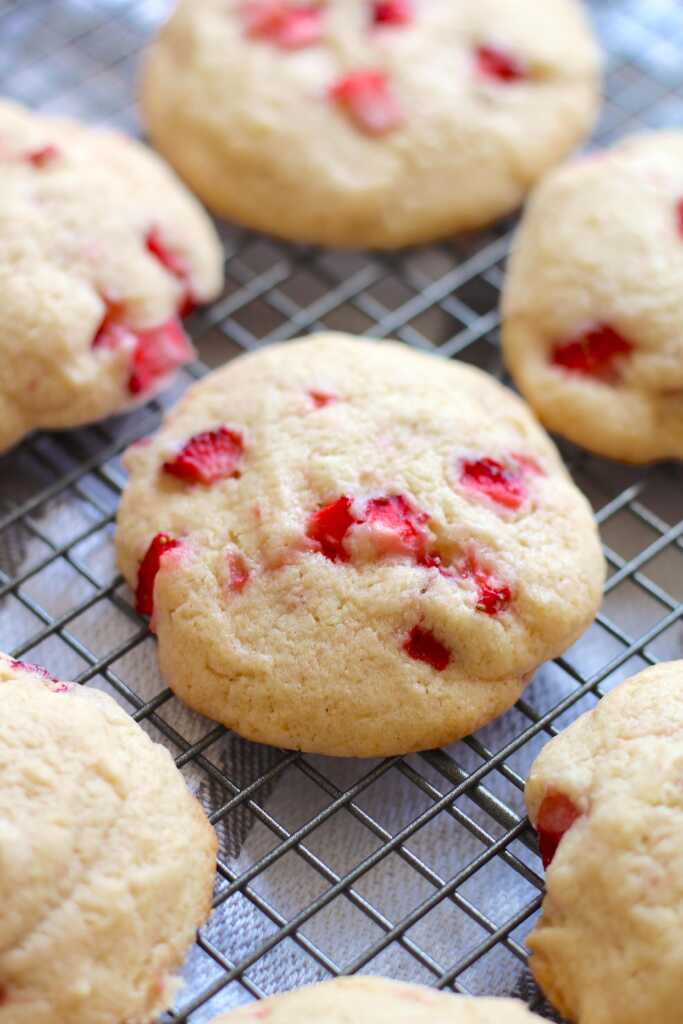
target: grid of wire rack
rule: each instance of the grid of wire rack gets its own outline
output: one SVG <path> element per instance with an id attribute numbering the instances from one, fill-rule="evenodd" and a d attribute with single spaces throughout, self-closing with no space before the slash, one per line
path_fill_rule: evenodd
<path id="1" fill-rule="evenodd" d="M 525 772 L 541 745 L 624 677 L 649 664 L 683 655 L 683 475 L 676 465 L 633 470 L 561 446 L 575 478 L 595 506 L 610 570 L 602 611 L 586 636 L 554 664 L 544 666 L 516 708 L 487 729 L 447 749 L 383 761 L 343 762 L 256 747 L 183 710 L 158 678 L 152 640 L 113 564 L 112 533 L 117 502 L 125 477 L 118 458 L 125 445 L 155 428 L 163 411 L 192 378 L 244 350 L 318 329 L 332 328 L 387 337 L 476 364 L 500 376 L 496 307 L 512 223 L 473 236 L 399 254 L 339 253 L 283 244 L 223 225 L 227 283 L 220 299 L 189 322 L 204 363 L 193 366 L 170 394 L 129 416 L 68 433 L 35 435 L 0 460 L 0 649 L 112 693 L 154 737 L 166 743 L 210 810 L 220 838 L 214 921 L 202 931 L 185 967 L 185 986 L 167 1019 L 202 1024 L 219 1010 L 297 984 L 355 971 L 385 973 L 462 992 L 521 995 L 536 1011 L 553 1016 L 527 973 L 524 940 L 540 910 L 542 879 L 533 835 L 525 818 L 522 794 Z M 133 99 L 136 61 L 145 40 L 168 11 L 168 0 L 0 0 L 0 84 L 3 94 L 47 111 L 81 115 L 138 132 Z M 596 139 L 604 143 L 634 130 L 676 126 L 683 114 L 683 15 L 677 0 L 592 0 L 591 11 L 606 50 L 606 98 Z"/>

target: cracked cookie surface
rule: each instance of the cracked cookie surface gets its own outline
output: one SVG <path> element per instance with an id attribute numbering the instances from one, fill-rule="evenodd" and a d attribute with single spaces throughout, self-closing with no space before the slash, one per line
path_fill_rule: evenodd
<path id="1" fill-rule="evenodd" d="M 58 680 L 39 667 L 20 663 L 0 654 L 0 901 L 0 1020 L 5 1024 L 147 1024 L 170 1005 L 177 983 L 173 976 L 210 909 L 216 850 L 216 837 L 198 802 L 190 795 L 168 752 L 150 739 L 108 695 Z"/>
<path id="2" fill-rule="evenodd" d="M 136 595 L 139 611 L 153 616 L 163 674 L 178 695 L 191 706 L 249 738 L 289 748 L 361 756 L 398 753 L 440 745 L 471 732 L 512 705 L 540 663 L 568 647 L 591 622 L 600 600 L 604 566 L 591 509 L 569 478 L 553 445 L 518 398 L 480 370 L 417 353 L 399 344 L 325 335 L 269 347 L 233 362 L 193 386 L 170 413 L 157 434 L 126 452 L 129 477 L 117 518 L 118 563 Z"/>

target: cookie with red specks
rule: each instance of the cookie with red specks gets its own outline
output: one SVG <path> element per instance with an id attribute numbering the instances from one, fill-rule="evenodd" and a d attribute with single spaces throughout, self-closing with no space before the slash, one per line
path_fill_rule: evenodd
<path id="1" fill-rule="evenodd" d="M 505 286 L 503 306 L 505 358 L 516 383 L 546 426 L 596 453 L 627 462 L 641 463 L 670 458 L 683 458 L 683 264 L 683 133 L 655 133 L 626 139 L 612 149 L 589 155 L 550 174 L 533 195 L 514 244 Z"/>
<path id="2" fill-rule="evenodd" d="M 401 344 L 325 335 L 270 347 L 238 359 L 194 385 L 147 444 L 131 447 L 124 458 L 130 475 L 118 513 L 117 556 L 142 613 L 153 614 L 163 674 L 178 695 L 191 706 L 249 738 L 279 746 L 338 755 L 388 755 L 445 744 L 478 728 L 513 704 L 540 663 L 567 648 L 591 622 L 600 600 L 604 566 L 591 509 L 569 478 L 552 443 L 520 399 L 478 369 L 412 351 Z"/>
<path id="3" fill-rule="evenodd" d="M 148 1024 L 170 1005 L 178 984 L 174 977 L 198 928 L 210 912 L 217 839 L 198 802 L 190 795 L 168 752 L 150 738 L 110 697 L 98 691 L 59 681 L 39 666 L 20 663 L 0 654 L 0 897 L 0 1020 L 5 1024 Z"/>
<path id="4" fill-rule="evenodd" d="M 118 134 L 97 131 L 76 122 L 36 115 L 14 104 L 0 101 L 0 452 L 34 429 L 78 426 L 124 410 L 148 398 L 167 385 L 174 370 L 194 357 L 180 320 L 195 304 L 206 302 L 217 294 L 222 284 L 222 249 L 209 219 L 196 200 L 157 157 L 134 140 Z"/>
<path id="5" fill-rule="evenodd" d="M 681 1018 L 681 985 L 683 954 L 680 939 L 683 917 L 683 660 L 652 666 L 616 687 L 595 707 L 547 744 L 533 765 L 525 791 L 530 819 L 538 831 L 540 850 L 547 873 L 542 917 L 529 937 L 532 970 L 549 998 L 567 1018 L 580 1024 L 638 1024 L 650 1020 L 659 1024 L 678 1024 Z"/>
<path id="6" fill-rule="evenodd" d="M 353 1022 L 370 1022 L 374 1024 L 526 1024 L 541 1023 L 541 1018 L 529 1011 L 526 1006 L 517 1000 L 490 998 L 467 998 L 446 993 L 423 986 L 368 976 L 357 976 L 338 979 L 297 989 L 262 1000 L 216 1018 L 211 1024 L 245 1024 L 267 1020 L 270 1024 L 349 1024 Z"/>
<path id="7" fill-rule="evenodd" d="M 427 241 L 487 224 L 517 207 L 531 185 L 589 134 L 598 106 L 598 51 L 578 0 L 479 0 L 215 0 L 182 0 L 146 56 L 141 87 L 142 112 L 154 143 L 211 209 L 248 226 L 294 240 L 338 246 L 391 248 Z"/>

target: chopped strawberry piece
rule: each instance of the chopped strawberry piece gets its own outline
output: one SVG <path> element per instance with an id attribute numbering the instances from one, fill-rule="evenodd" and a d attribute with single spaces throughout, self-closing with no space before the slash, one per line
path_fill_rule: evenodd
<path id="1" fill-rule="evenodd" d="M 193 350 L 180 323 L 175 317 L 156 327 L 136 330 L 136 345 L 132 356 L 129 389 L 132 395 L 143 394 L 152 389 L 173 371 L 189 361 L 193 355 Z"/>
<path id="2" fill-rule="evenodd" d="M 467 579 L 471 579 L 477 588 L 478 596 L 476 608 L 490 616 L 494 616 L 507 608 L 511 600 L 511 588 L 488 573 L 470 556 L 460 569 L 462 576 Z"/>
<path id="3" fill-rule="evenodd" d="M 679 235 L 683 238 L 683 198 L 677 204 L 676 211 L 676 215 L 677 227 Z"/>
<path id="4" fill-rule="evenodd" d="M 142 394 L 152 389 L 170 373 L 191 359 L 194 353 L 179 321 L 175 317 L 153 328 L 139 329 L 129 327 L 124 320 L 125 312 L 120 304 L 104 297 L 105 313 L 92 341 L 92 347 L 114 349 L 125 347 L 131 352 L 131 369 L 128 386 L 132 395 Z"/>
<path id="5" fill-rule="evenodd" d="M 351 499 L 343 495 L 335 501 L 321 508 L 310 517 L 307 525 L 306 536 L 320 544 L 322 554 L 332 561 L 339 561 L 348 562 L 350 557 L 344 546 L 344 540 L 349 530 L 354 524 L 356 520 L 351 512 Z"/>
<path id="6" fill-rule="evenodd" d="M 432 632 L 419 626 L 414 626 L 403 644 L 403 648 L 412 659 L 426 662 L 437 671 L 443 671 L 448 666 L 450 659 L 450 651 L 438 641 Z"/>
<path id="7" fill-rule="evenodd" d="M 316 408 L 322 408 L 330 404 L 340 401 L 337 395 L 317 390 L 309 390 L 308 395 Z"/>
<path id="8" fill-rule="evenodd" d="M 51 143 L 42 147 L 27 152 L 24 159 L 32 164 L 35 168 L 41 168 L 56 159 L 60 154 L 59 148 Z"/>
<path id="9" fill-rule="evenodd" d="M 235 592 L 241 592 L 249 581 L 250 577 L 250 573 L 246 561 L 241 553 L 237 551 L 230 551 L 227 555 L 228 583 L 228 590 Z"/>
<path id="10" fill-rule="evenodd" d="M 571 799 L 564 794 L 557 792 L 551 792 L 544 799 L 540 808 L 537 823 L 539 850 L 544 868 L 548 868 L 564 835 L 581 815 L 581 813 Z"/>
<path id="11" fill-rule="evenodd" d="M 429 518 L 427 514 L 413 508 L 408 499 L 401 495 L 393 495 L 372 499 L 367 503 L 364 513 L 364 521 L 377 529 L 377 539 L 382 549 L 395 550 L 409 554 L 417 559 L 424 557 L 428 537 L 422 528 Z"/>
<path id="12" fill-rule="evenodd" d="M 414 14 L 413 4 L 412 0 L 375 0 L 373 7 L 373 22 L 377 25 L 403 25 L 412 21 Z"/>
<path id="13" fill-rule="evenodd" d="M 476 60 L 478 71 L 483 76 L 507 83 L 511 83 L 521 81 L 527 77 L 527 71 L 523 64 L 513 55 L 492 46 L 485 45 L 477 47 L 476 54 Z"/>
<path id="14" fill-rule="evenodd" d="M 618 380 L 619 363 L 634 350 L 634 345 L 609 325 L 603 323 L 590 328 L 568 342 L 553 347 L 551 358 L 552 364 L 569 372 L 598 378 L 610 383 Z"/>
<path id="15" fill-rule="evenodd" d="M 156 577 L 161 565 L 161 561 L 165 553 L 180 546 L 181 542 L 164 533 L 159 532 L 153 538 L 139 567 L 136 594 L 136 610 L 141 614 L 152 616 L 154 607 L 154 586 Z"/>
<path id="16" fill-rule="evenodd" d="M 155 226 L 150 229 L 145 237 L 145 244 L 148 251 L 174 276 L 185 281 L 189 275 L 189 266 L 186 259 L 179 253 L 170 248 L 163 240 L 159 228 Z"/>
<path id="17" fill-rule="evenodd" d="M 183 319 L 189 316 L 196 309 L 198 304 L 196 299 L 190 289 L 187 289 L 183 296 L 182 295 L 177 308 L 179 317 Z"/>
<path id="18" fill-rule="evenodd" d="M 145 244 L 148 251 L 185 287 L 179 302 L 178 310 L 180 317 L 187 317 L 196 307 L 196 302 L 190 282 L 191 276 L 190 266 L 185 258 L 179 253 L 168 246 L 164 240 L 158 227 L 154 226 L 147 233 L 145 237 Z"/>
<path id="19" fill-rule="evenodd" d="M 364 70 L 347 74 L 339 78 L 330 88 L 330 97 L 341 106 L 359 129 L 372 136 L 380 136 L 398 127 L 404 121 L 400 104 L 392 92 L 386 75 L 382 71 Z"/>
<path id="20" fill-rule="evenodd" d="M 163 471 L 186 481 L 194 483 L 210 484 L 239 475 L 238 467 L 244 453 L 243 439 L 241 434 L 224 426 L 220 426 L 216 429 L 200 433 L 190 438 L 175 458 L 164 463 Z"/>
<path id="21" fill-rule="evenodd" d="M 59 680 L 52 674 L 43 667 L 32 663 L 28 663 L 13 659 L 9 659 L 12 668 L 35 674 L 52 682 L 59 684 Z"/>
<path id="22" fill-rule="evenodd" d="M 479 492 L 498 504 L 510 509 L 518 509 L 523 502 L 526 494 L 522 472 L 509 469 L 501 462 L 492 458 L 485 457 L 477 460 L 467 460 L 462 462 L 460 470 L 460 483 L 469 489 Z"/>
<path id="23" fill-rule="evenodd" d="M 243 6 L 243 15 L 245 30 L 248 36 L 264 39 L 284 49 L 299 49 L 318 42 L 322 38 L 323 28 L 323 12 L 321 7 L 313 4 L 293 4 L 284 0 L 251 0 Z"/>

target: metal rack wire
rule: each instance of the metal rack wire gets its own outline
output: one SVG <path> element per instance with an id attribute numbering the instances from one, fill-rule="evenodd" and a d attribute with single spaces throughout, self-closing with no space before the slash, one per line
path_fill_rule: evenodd
<path id="1" fill-rule="evenodd" d="M 544 667 L 515 709 L 476 735 L 448 749 L 381 761 L 344 762 L 277 751 L 247 743 L 182 708 L 160 681 L 147 625 L 136 615 L 112 557 L 113 520 L 124 477 L 118 458 L 124 446 L 155 427 L 163 410 L 204 366 L 196 364 L 172 393 L 130 416 L 65 434 L 35 435 L 0 460 L 0 649 L 112 693 L 154 737 L 167 744 L 209 810 L 221 840 L 213 917 L 187 960 L 184 988 L 168 1020 L 204 1023 L 220 1010 L 298 984 L 356 971 L 383 973 L 465 992 L 521 995 L 537 1011 L 553 1017 L 527 973 L 524 940 L 540 908 L 543 878 L 521 798 L 525 772 L 541 745 L 623 677 L 662 658 L 683 657 L 683 476 L 679 466 L 633 471 L 562 446 L 576 480 L 594 504 L 611 569 L 603 609 L 588 634 L 558 661 Z M 220 300 L 189 323 L 206 365 L 218 364 L 244 350 L 320 328 L 337 328 L 384 337 L 466 360 L 500 375 L 496 308 L 510 223 L 475 236 L 398 255 L 350 254 L 285 245 L 225 226 L 226 286 Z M 44 110 L 73 113 L 137 131 L 132 89 L 137 53 L 168 8 L 168 0 L 0 0 L 0 86 L 3 93 Z M 597 138 L 604 142 L 635 129 L 677 125 L 683 113 L 683 17 L 677 0 L 592 0 L 592 11 L 607 51 L 606 100 Z"/>

